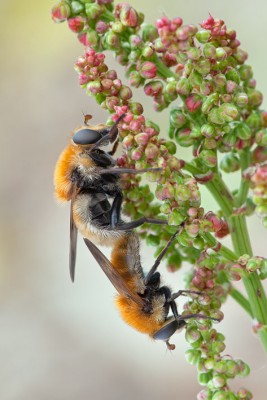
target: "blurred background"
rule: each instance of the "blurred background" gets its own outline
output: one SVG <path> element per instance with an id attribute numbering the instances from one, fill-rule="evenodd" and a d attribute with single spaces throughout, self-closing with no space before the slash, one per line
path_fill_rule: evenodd
<path id="1" fill-rule="evenodd" d="M 196 379 L 195 369 L 184 360 L 186 345 L 183 334 L 174 336 L 176 350 L 170 354 L 162 343 L 155 343 L 125 325 L 120 319 L 113 305 L 114 289 L 91 257 L 80 239 L 78 246 L 78 265 L 75 285 L 71 283 L 68 270 L 69 206 L 59 208 L 53 197 L 53 169 L 58 156 L 67 143 L 71 130 L 82 122 L 82 112 L 94 114 L 94 123 L 104 122 L 107 116 L 79 87 L 73 64 L 83 51 L 74 34 L 69 31 L 66 24 L 56 25 L 50 20 L 50 10 L 55 2 L 48 0 L 36 1 L 0 0 L 0 32 L 1 54 L 0 74 L 1 130 L 1 216 L 0 319 L 0 400 L 70 400 L 77 399 L 111 400 L 134 399 L 145 400 L 176 399 L 181 398 L 194 399 L 200 388 Z M 131 5 L 145 13 L 147 22 L 153 23 L 163 13 L 170 17 L 179 16 L 187 23 L 198 24 L 208 17 L 208 13 L 225 20 L 228 26 L 236 29 L 243 49 L 249 52 L 249 62 L 253 67 L 259 90 L 267 94 L 266 70 L 267 4 L 264 0 L 244 1 L 185 0 L 148 1 L 132 0 Z M 226 352 L 251 364 L 251 374 L 249 378 L 235 382 L 233 387 L 245 386 L 254 392 L 255 399 L 266 400 L 266 359 L 260 344 L 252 332 L 250 318 L 230 299 L 223 308 L 225 319 L 218 328 L 226 337 Z M 250 218 L 249 223 L 255 254 L 267 257 L 266 232 L 256 218 Z M 168 124 L 164 114 L 155 114 L 148 100 L 145 104 L 146 115 L 159 124 L 164 135 Z M 175 289 L 183 287 L 182 273 L 170 274 L 163 269 L 165 280 Z M 143 264 L 147 270 L 152 264 L 154 248 L 146 250 L 142 247 Z M 217 208 L 203 193 L 208 209 Z M 114 61 L 109 56 L 107 61 L 111 67 Z"/>

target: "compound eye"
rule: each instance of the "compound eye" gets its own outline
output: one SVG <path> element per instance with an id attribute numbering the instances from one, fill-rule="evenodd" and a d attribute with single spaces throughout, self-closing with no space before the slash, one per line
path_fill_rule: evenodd
<path id="1" fill-rule="evenodd" d="M 97 130 L 93 130 L 88 128 L 84 128 L 77 131 L 74 135 L 72 139 L 75 144 L 80 145 L 85 145 L 94 144 L 99 140 L 101 139 L 101 135 Z"/>
<path id="2" fill-rule="evenodd" d="M 163 340 L 165 341 L 169 339 L 176 331 L 179 327 L 179 322 L 175 320 L 174 320 L 163 327 L 153 335 L 153 338 L 156 340 Z"/>

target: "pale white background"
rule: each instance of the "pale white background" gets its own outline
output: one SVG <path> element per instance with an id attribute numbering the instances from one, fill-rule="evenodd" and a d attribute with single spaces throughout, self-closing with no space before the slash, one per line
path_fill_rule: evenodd
<path id="1" fill-rule="evenodd" d="M 66 144 L 71 130 L 80 124 L 82 111 L 94 114 L 96 123 L 105 121 L 107 114 L 100 111 L 78 86 L 77 77 L 72 66 L 83 50 L 65 24 L 56 25 L 51 22 L 49 11 L 54 2 L 46 0 L 40 1 L 0 0 L 1 22 L 0 26 L 1 58 L 0 70 L 1 100 L 1 213 L 0 322 L 0 400 L 124 400 L 194 399 L 199 390 L 194 367 L 187 364 L 183 355 L 187 346 L 182 333 L 174 338 L 177 348 L 173 353 L 166 352 L 165 347 L 132 330 L 121 321 L 113 305 L 114 289 L 89 255 L 80 239 L 79 246 L 77 276 L 74 286 L 70 281 L 68 273 L 68 207 L 59 208 L 54 201 L 52 180 L 54 165 L 59 153 Z M 265 1 L 173 0 L 163 2 L 159 0 L 135 1 L 130 4 L 147 14 L 147 21 L 152 22 L 163 14 L 182 17 L 185 23 L 199 24 L 210 13 L 225 20 L 228 26 L 237 29 L 242 45 L 250 54 L 249 62 L 253 67 L 258 86 L 263 93 L 267 94 L 266 66 L 267 6 Z M 227 352 L 250 363 L 252 372 L 248 379 L 237 381 L 233 387 L 245 386 L 253 390 L 256 400 L 266 400 L 266 360 L 260 345 L 251 330 L 251 321 L 235 303 L 230 300 L 224 308 L 225 319 L 217 328 L 226 335 Z M 257 220 L 249 220 L 255 254 L 266 256 L 266 232 Z M 163 134 L 167 127 L 166 113 L 155 115 L 147 100 L 145 114 L 160 124 Z M 172 275 L 162 268 L 165 279 L 174 289 L 183 287 L 182 272 Z M 154 249 L 142 249 L 142 258 L 146 269 L 152 264 Z M 215 204 L 209 201 L 204 193 L 205 202 L 211 209 Z"/>

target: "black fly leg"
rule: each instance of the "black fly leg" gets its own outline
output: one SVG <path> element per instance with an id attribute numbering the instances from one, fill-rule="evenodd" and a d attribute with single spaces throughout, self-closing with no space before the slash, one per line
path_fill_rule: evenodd
<path id="1" fill-rule="evenodd" d="M 116 228 L 120 220 L 121 210 L 122 203 L 123 199 L 122 193 L 120 192 L 118 192 L 113 202 L 110 212 L 110 216 L 111 222 L 110 220 L 111 228 L 116 230 Z"/>
<path id="2" fill-rule="evenodd" d="M 181 295 L 185 295 L 190 294 L 188 295 L 193 294 L 200 295 L 204 294 L 201 292 L 190 290 L 180 290 L 177 292 L 172 294 L 171 299 L 172 300 L 173 300 L 181 296 Z"/>
<path id="3" fill-rule="evenodd" d="M 181 232 L 182 227 L 180 227 L 173 235 L 169 240 L 165 247 L 161 252 L 155 261 L 152 267 L 148 273 L 145 279 L 145 283 L 147 284 L 155 272 L 159 265 L 162 259 L 166 253 L 176 237 L 179 232 Z M 173 300 L 172 297 L 171 299 Z"/>
<path id="4" fill-rule="evenodd" d="M 111 151 L 108 152 L 109 155 L 113 156 L 115 153 L 118 147 L 119 143 L 119 142 L 120 141 L 116 140 L 111 150 Z"/>

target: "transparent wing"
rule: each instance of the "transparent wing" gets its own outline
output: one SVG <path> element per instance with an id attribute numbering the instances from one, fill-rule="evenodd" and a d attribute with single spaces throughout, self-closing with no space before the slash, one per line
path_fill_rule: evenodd
<path id="1" fill-rule="evenodd" d="M 84 238 L 84 241 L 87 246 L 89 250 L 104 272 L 119 294 L 123 295 L 133 300 L 133 301 L 141 306 L 143 305 L 143 301 L 141 297 L 137 294 L 131 291 L 128 285 L 115 268 L 102 252 L 88 239 Z"/>
<path id="2" fill-rule="evenodd" d="M 70 239 L 69 258 L 69 267 L 71 280 L 74 282 L 75 276 L 76 253 L 77 243 L 77 228 L 73 219 L 73 200 L 71 200 L 70 209 Z"/>

